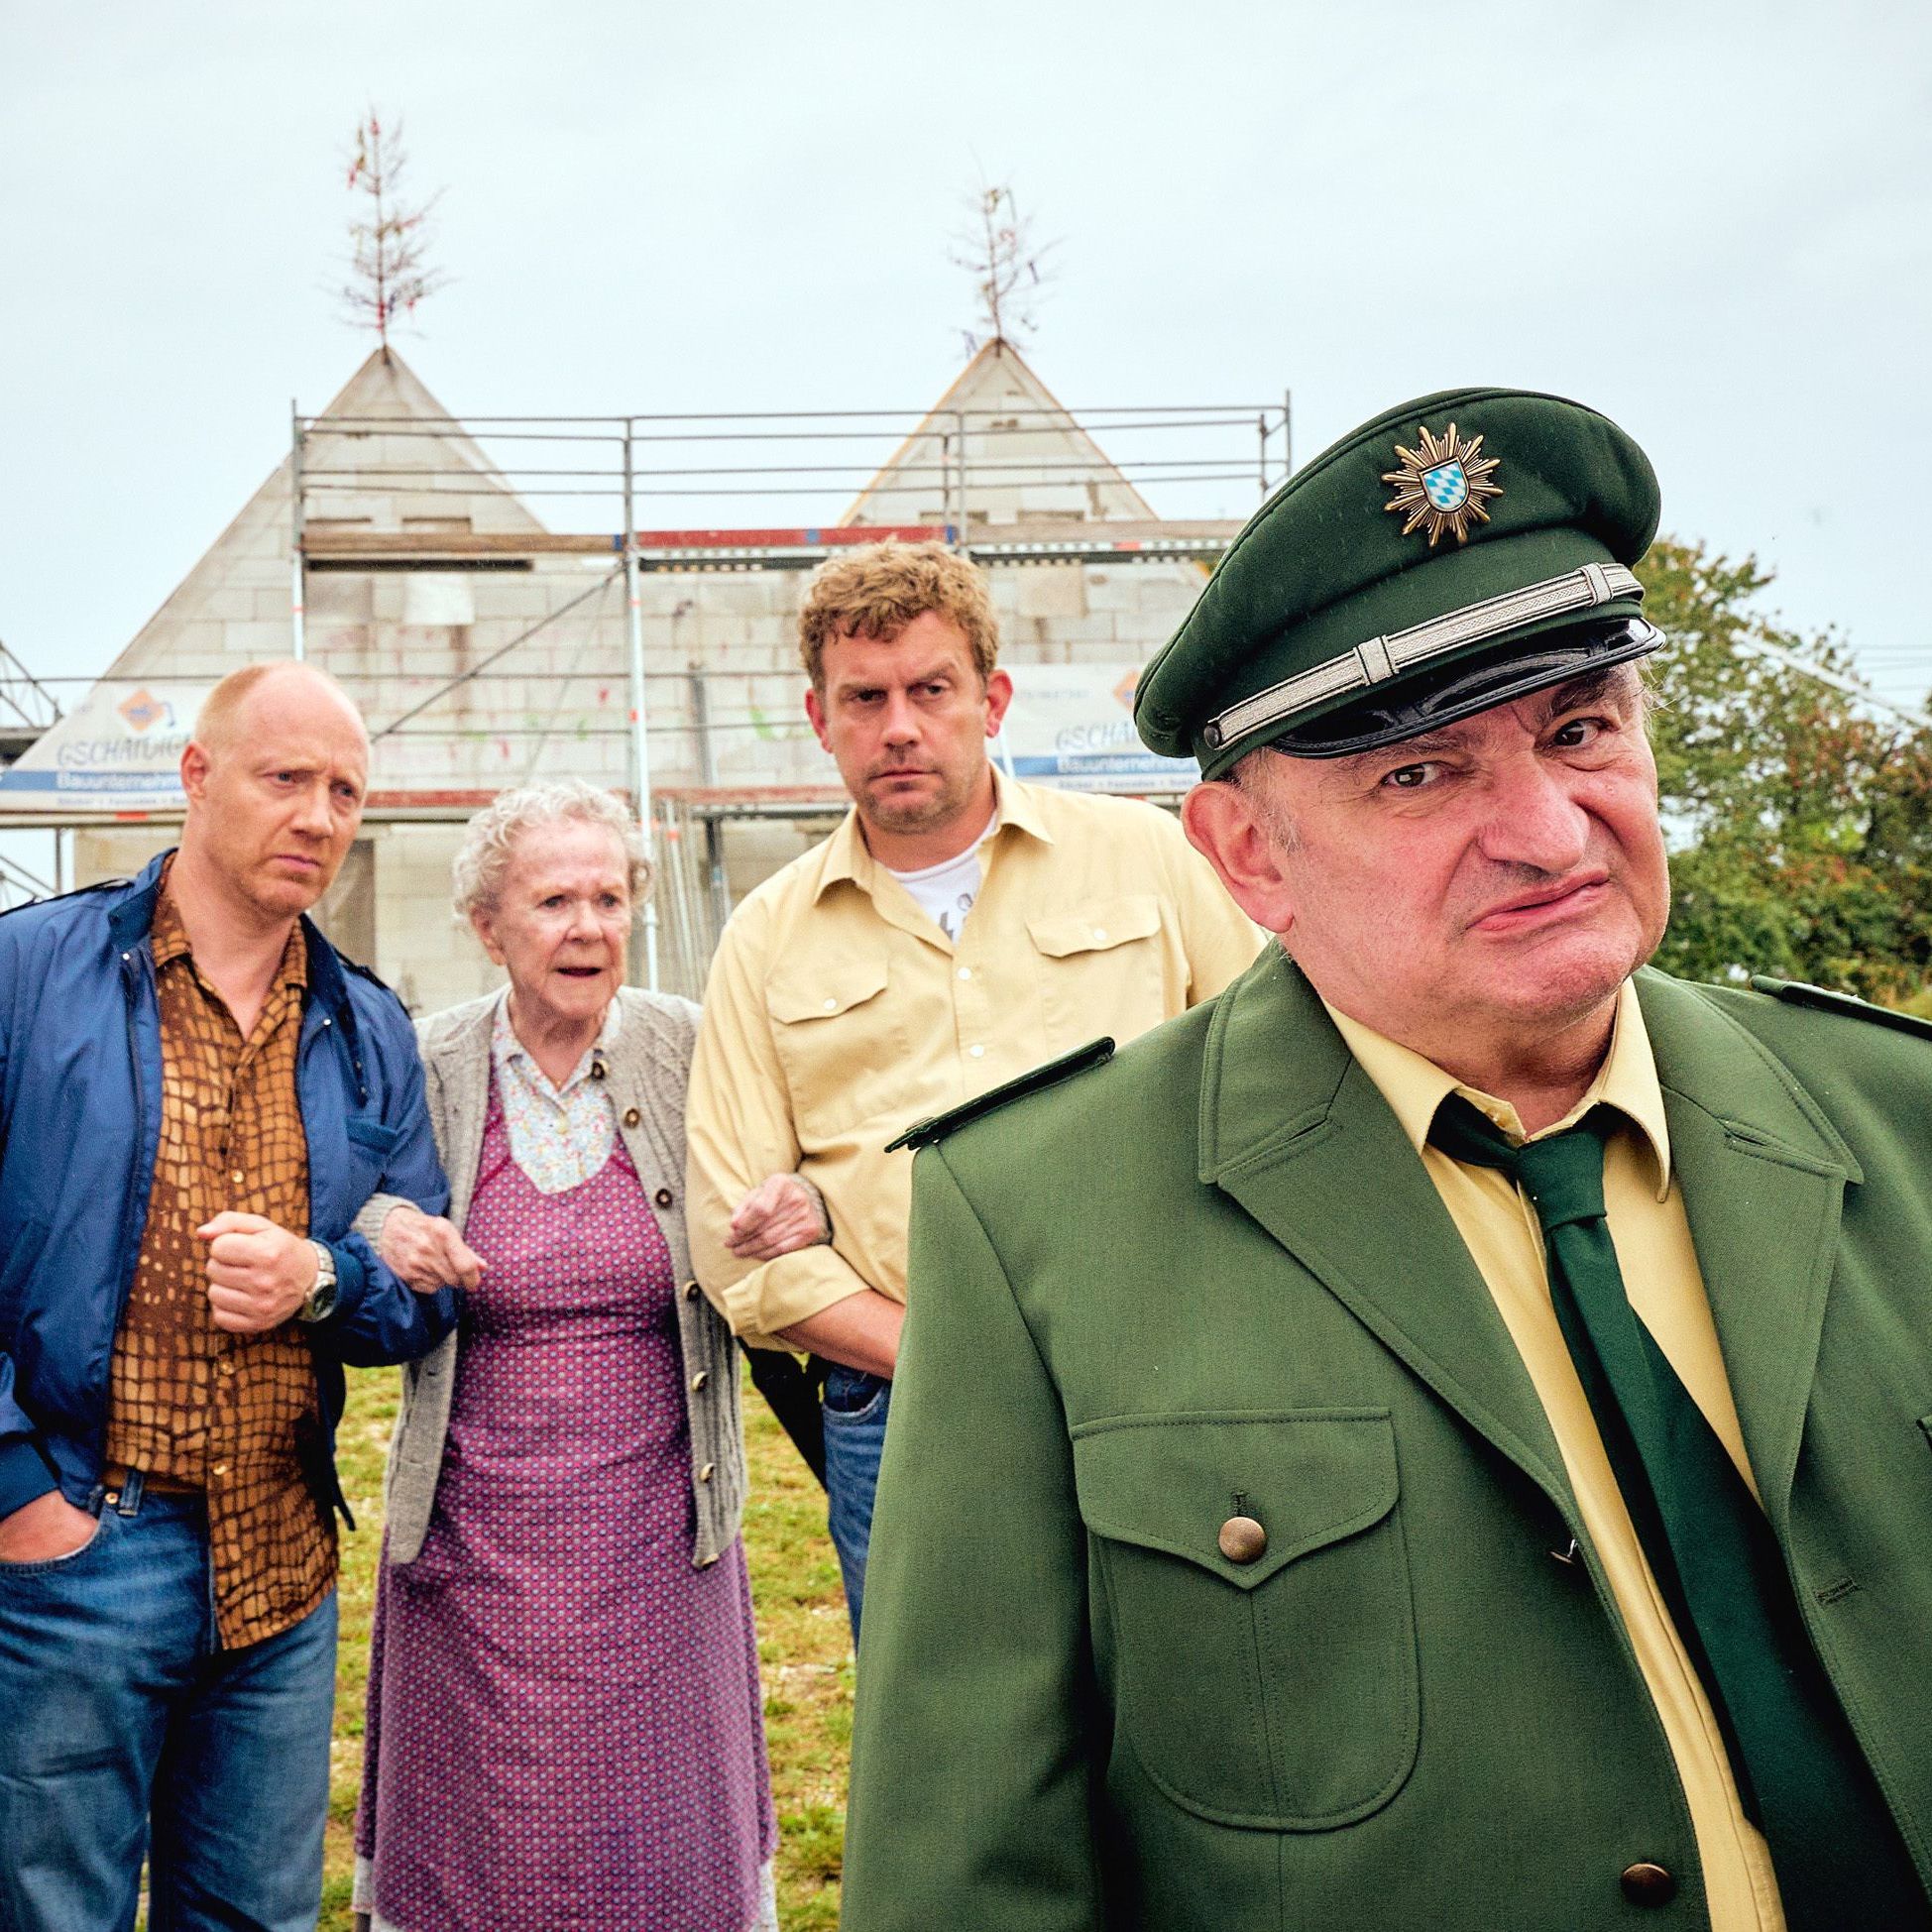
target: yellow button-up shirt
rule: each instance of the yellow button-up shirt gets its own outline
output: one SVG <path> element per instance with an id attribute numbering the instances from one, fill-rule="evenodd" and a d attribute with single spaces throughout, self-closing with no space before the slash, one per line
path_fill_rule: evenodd
<path id="1" fill-rule="evenodd" d="M 1427 1141 L 1440 1101 L 1453 1092 L 1473 1103 L 1518 1144 L 1526 1138 L 1514 1106 L 1459 1083 L 1441 1068 L 1329 1007 L 1354 1057 L 1391 1105 L 1461 1234 L 1507 1325 L 1549 1420 L 1585 1528 L 1620 1611 L 1674 1759 L 1695 1829 L 1713 1932 L 1782 1932 L 1784 1921 L 1765 1843 L 1743 1812 L 1721 1732 L 1644 1553 L 1556 1319 L 1547 1284 L 1542 1237 L 1533 1209 L 1510 1178 L 1492 1168 L 1460 1164 Z M 1753 1481 L 1708 1301 L 1670 1156 L 1661 1092 L 1636 992 L 1628 981 L 1621 991 L 1608 1056 L 1589 1091 L 1563 1119 L 1528 1139 L 1557 1134 L 1603 1103 L 1623 1116 L 1606 1144 L 1604 1183 L 1607 1222 L 1631 1303 L 1747 1480 Z"/>
<path id="2" fill-rule="evenodd" d="M 1104 1034 L 1123 1042 L 1218 991 L 1252 963 L 1262 939 L 1166 812 L 1142 802 L 1035 788 L 996 772 L 997 828 L 979 849 L 983 882 L 955 943 L 868 852 L 854 812 L 832 837 L 763 883 L 739 907 L 722 938 L 708 985 L 688 1097 L 690 1232 L 694 1264 L 703 1287 L 740 1335 L 768 1337 L 866 1288 L 904 1302 L 911 1155 L 884 1146 L 914 1121 L 953 1107 Z M 758 1265 L 736 1258 L 725 1243 L 732 1214 L 747 1193 L 774 1172 L 803 1173 L 826 1196 L 833 1241 Z"/>

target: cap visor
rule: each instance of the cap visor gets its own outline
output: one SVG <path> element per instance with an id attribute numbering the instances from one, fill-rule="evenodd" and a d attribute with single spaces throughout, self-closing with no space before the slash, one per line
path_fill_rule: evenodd
<path id="1" fill-rule="evenodd" d="M 1648 654 L 1662 643 L 1664 633 L 1642 618 L 1617 618 L 1584 623 L 1534 636 L 1532 649 L 1504 646 L 1473 663 L 1464 660 L 1431 677 L 1407 681 L 1386 695 L 1356 703 L 1268 739 L 1269 748 L 1297 757 L 1337 757 L 1394 744 L 1514 700 Z"/>

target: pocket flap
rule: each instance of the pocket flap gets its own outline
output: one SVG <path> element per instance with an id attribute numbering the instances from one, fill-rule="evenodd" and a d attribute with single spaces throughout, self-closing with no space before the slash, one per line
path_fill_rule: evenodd
<path id="1" fill-rule="evenodd" d="M 386 1155 L 393 1151 L 400 1136 L 401 1128 L 387 1124 L 377 1117 L 349 1115 L 345 1124 L 348 1138 L 380 1155 Z"/>
<path id="2" fill-rule="evenodd" d="M 792 976 L 775 978 L 767 984 L 766 1007 L 773 1020 L 789 1024 L 837 1016 L 878 995 L 887 985 L 887 968 L 884 960 L 861 958 L 825 966 Z"/>
<path id="3" fill-rule="evenodd" d="M 1076 911 L 1031 919 L 1026 923 L 1035 947 L 1044 957 L 1057 958 L 1103 950 L 1157 934 L 1160 928 L 1160 906 L 1155 894 L 1136 894 L 1087 903 Z"/>
<path id="4" fill-rule="evenodd" d="M 1393 1425 L 1387 1410 L 1297 1410 L 1110 1419 L 1082 1425 L 1073 1436 L 1079 1506 L 1086 1526 L 1099 1535 L 1184 1557 L 1241 1589 L 1252 1589 L 1300 1555 L 1367 1529 L 1388 1515 L 1398 1500 L 1399 1484 Z M 1217 1541 L 1223 1525 L 1238 1514 L 1258 1521 L 1268 1540 L 1256 1560 L 1238 1564 L 1224 1556 Z"/>

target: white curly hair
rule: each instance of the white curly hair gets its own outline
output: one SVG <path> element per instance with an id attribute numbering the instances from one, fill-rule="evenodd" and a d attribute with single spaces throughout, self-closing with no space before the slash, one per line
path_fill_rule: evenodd
<path id="1" fill-rule="evenodd" d="M 497 905 L 514 847 L 523 834 L 537 827 L 573 822 L 599 825 L 610 831 L 625 856 L 632 904 L 641 905 L 651 886 L 652 869 L 638 825 L 615 795 L 576 778 L 531 783 L 503 793 L 468 822 L 463 843 L 452 863 L 452 898 L 456 917 L 467 922 L 475 911 L 489 911 Z"/>

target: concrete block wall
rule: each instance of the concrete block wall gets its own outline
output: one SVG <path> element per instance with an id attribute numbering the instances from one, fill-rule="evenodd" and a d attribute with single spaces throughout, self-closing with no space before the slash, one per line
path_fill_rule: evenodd
<path id="1" fill-rule="evenodd" d="M 72 834 L 73 885 L 78 888 L 117 878 L 132 878 L 159 852 L 178 843 L 177 825 L 144 825 L 80 829 Z"/>
<path id="2" fill-rule="evenodd" d="M 378 913 L 376 969 L 414 1014 L 435 1012 L 501 986 L 505 974 L 490 962 L 473 933 L 457 924 L 451 909 L 451 863 L 462 842 L 463 826 L 444 823 L 390 823 L 379 828 L 375 849 Z"/>
<path id="3" fill-rule="evenodd" d="M 795 657 L 795 612 L 804 581 L 798 572 L 648 573 L 639 585 L 652 773 L 656 785 L 689 787 L 707 780 L 689 679 L 694 659 L 706 681 L 714 782 L 748 786 L 810 783 L 824 777 L 824 761 L 802 721 L 803 678 Z M 377 750 L 376 789 L 487 790 L 535 776 L 570 774 L 613 786 L 628 783 L 628 629 L 619 595 L 568 612 L 458 686 Z M 317 621 L 315 657 L 342 674 L 378 724 L 486 660 L 586 588 L 590 573 L 545 559 L 528 573 L 470 573 L 459 580 L 475 609 L 469 625 L 402 624 L 415 573 L 321 573 L 325 603 L 351 622 Z M 995 568 L 989 579 L 1009 663 L 1143 663 L 1173 632 L 1197 593 L 1201 573 L 1187 563 L 1117 566 L 1043 565 Z M 432 594 L 421 592 L 414 608 L 426 612 Z M 374 618 L 355 620 L 366 599 Z"/>

